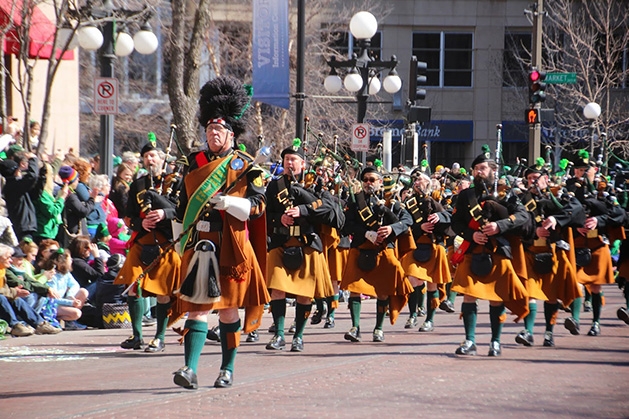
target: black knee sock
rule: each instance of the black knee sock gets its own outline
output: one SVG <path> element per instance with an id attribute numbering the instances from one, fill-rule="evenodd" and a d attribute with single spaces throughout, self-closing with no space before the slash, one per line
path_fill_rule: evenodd
<path id="1" fill-rule="evenodd" d="M 273 318 L 276 328 L 276 335 L 284 337 L 284 327 L 286 312 L 286 299 L 271 300 L 270 305 Z"/>
<path id="2" fill-rule="evenodd" d="M 143 307 L 143 299 L 139 297 L 133 296 L 127 296 L 127 302 L 132 325 L 133 336 L 142 339 L 142 322 L 144 310 Z"/>
<path id="3" fill-rule="evenodd" d="M 592 293 L 591 296 L 592 304 L 593 318 L 593 322 L 599 322 L 602 309 L 602 301 L 603 293 L 601 292 L 599 293 Z"/>
<path id="4" fill-rule="evenodd" d="M 377 299 L 377 305 L 376 303 L 377 311 L 375 330 L 376 329 L 382 330 L 384 320 L 388 305 L 388 299 L 383 300 L 379 299 Z"/>
<path id="5" fill-rule="evenodd" d="M 550 303 L 546 301 L 544 304 L 544 312 L 546 331 L 552 332 L 555 324 L 558 311 L 559 303 Z"/>
<path id="6" fill-rule="evenodd" d="M 466 340 L 470 341 L 475 342 L 475 333 L 477 314 L 477 305 L 474 301 L 474 303 L 462 303 L 461 310 L 462 315 L 464 324 Z"/>

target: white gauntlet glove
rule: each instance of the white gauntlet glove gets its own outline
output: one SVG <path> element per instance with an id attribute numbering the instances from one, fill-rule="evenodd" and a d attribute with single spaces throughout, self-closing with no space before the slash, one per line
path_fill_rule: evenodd
<path id="1" fill-rule="evenodd" d="M 375 231 L 366 231 L 365 236 L 366 239 L 375 244 L 376 241 L 378 237 L 378 233 Z"/>
<path id="2" fill-rule="evenodd" d="M 221 210 L 225 210 L 229 214 L 241 221 L 246 221 L 249 217 L 251 209 L 251 202 L 246 198 L 234 197 L 232 196 L 218 195 L 211 198 L 210 203 L 214 205 L 214 209 Z"/>

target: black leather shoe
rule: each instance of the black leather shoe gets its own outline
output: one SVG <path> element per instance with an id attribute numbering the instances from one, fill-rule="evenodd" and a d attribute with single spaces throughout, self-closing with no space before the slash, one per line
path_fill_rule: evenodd
<path id="1" fill-rule="evenodd" d="M 360 332 L 358 328 L 356 327 L 352 327 L 349 331 L 345 333 L 344 338 L 346 340 L 348 340 L 352 342 L 360 342 L 361 340 Z"/>
<path id="2" fill-rule="evenodd" d="M 177 385 L 187 389 L 198 389 L 198 384 L 197 377 L 196 373 L 186 366 L 184 366 L 175 372 L 173 381 Z"/>
<path id="3" fill-rule="evenodd" d="M 218 378 L 215 380 L 214 385 L 215 388 L 224 388 L 231 387 L 233 382 L 233 376 L 231 371 L 221 369 L 223 370 L 220 370 Z"/>
<path id="4" fill-rule="evenodd" d="M 271 333 L 275 334 L 277 330 L 275 323 L 274 323 L 269 327 L 268 332 Z"/>
<path id="5" fill-rule="evenodd" d="M 336 327 L 335 326 L 335 322 L 334 318 L 327 318 L 325 324 L 324 323 L 324 328 L 328 329 Z"/>
<path id="6" fill-rule="evenodd" d="M 317 310 L 316 310 L 312 316 L 311 320 L 311 324 L 314 325 L 320 324 L 322 320 L 323 313 L 321 311 Z"/>
<path id="7" fill-rule="evenodd" d="M 628 310 L 622 307 L 617 310 L 617 317 L 624 322 L 629 325 L 629 314 Z"/>
<path id="8" fill-rule="evenodd" d="M 140 350 L 144 347 L 144 343 L 142 339 L 138 337 L 132 336 L 130 336 L 130 337 L 121 343 L 120 346 L 121 348 L 126 349 Z"/>
<path id="9" fill-rule="evenodd" d="M 149 353 L 153 353 L 162 352 L 165 350 L 165 345 L 164 343 L 161 339 L 157 338 L 153 338 L 146 347 L 144 351 Z"/>
<path id="10" fill-rule="evenodd" d="M 288 330 L 288 332 L 292 334 L 293 333 L 296 331 L 296 322 L 292 322 Z"/>
<path id="11" fill-rule="evenodd" d="M 516 343 L 529 347 L 533 345 L 534 341 L 533 335 L 527 330 L 522 330 L 515 338 Z"/>
<path id="12" fill-rule="evenodd" d="M 284 337 L 278 335 L 274 335 L 273 337 L 266 346 L 267 351 L 268 350 L 282 350 L 284 349 L 286 344 L 285 341 Z"/>
<path id="13" fill-rule="evenodd" d="M 601 334 L 599 322 L 594 322 L 589 330 L 587 335 L 590 336 L 597 336 Z"/>
<path id="14" fill-rule="evenodd" d="M 545 331 L 543 346 L 546 347 L 554 347 L 555 345 L 552 333 L 547 331 L 546 333 Z"/>
<path id="15" fill-rule="evenodd" d="M 440 310 L 444 311 L 448 313 L 453 313 L 455 312 L 455 308 L 453 303 L 450 301 L 446 299 L 447 300 L 442 301 L 439 306 Z"/>
<path id="16" fill-rule="evenodd" d="M 477 348 L 474 342 L 469 340 L 464 340 L 460 345 L 455 352 L 455 354 L 460 355 L 467 355 L 471 356 L 476 355 L 477 351 Z"/>
<path id="17" fill-rule="evenodd" d="M 501 355 L 501 347 L 500 342 L 495 341 L 491 341 L 490 344 L 490 348 L 488 354 L 488 356 L 492 357 L 496 357 Z"/>
<path id="18" fill-rule="evenodd" d="M 255 331 L 250 332 L 247 337 L 246 340 L 246 342 L 255 342 L 259 341 L 259 336 L 257 332 L 257 331 L 253 330 Z"/>
<path id="19" fill-rule="evenodd" d="M 220 342 L 220 325 L 219 327 L 218 325 L 207 330 L 207 339 L 212 341 L 219 342 Z"/>
<path id="20" fill-rule="evenodd" d="M 569 317 L 568 319 L 567 317 L 564 323 L 564 327 L 568 330 L 569 330 L 572 335 L 579 335 L 580 333 L 579 323 L 573 317 Z"/>
<path id="21" fill-rule="evenodd" d="M 291 346 L 291 352 L 302 352 L 304 349 L 303 339 L 300 337 L 294 337 Z"/>

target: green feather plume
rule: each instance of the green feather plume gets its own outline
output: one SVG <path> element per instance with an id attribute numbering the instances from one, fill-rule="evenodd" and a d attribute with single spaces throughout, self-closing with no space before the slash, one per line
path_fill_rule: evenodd
<path id="1" fill-rule="evenodd" d="M 463 175 L 466 175 L 467 173 L 466 169 L 464 168 L 460 168 L 459 172 Z"/>
<path id="2" fill-rule="evenodd" d="M 481 152 L 484 153 L 491 153 L 491 150 L 488 144 L 483 144 L 481 148 Z"/>
<path id="3" fill-rule="evenodd" d="M 589 152 L 586 150 L 579 150 L 578 153 L 578 157 L 579 157 L 584 160 L 589 158 Z"/>
<path id="4" fill-rule="evenodd" d="M 296 148 L 299 148 L 301 146 L 302 142 L 300 138 L 295 138 L 292 143 L 292 146 Z"/>
<path id="5" fill-rule="evenodd" d="M 378 159 L 375 159 L 374 162 L 374 166 L 378 168 L 382 167 L 383 163 L 382 160 Z"/>
<path id="6" fill-rule="evenodd" d="M 156 136 L 154 132 L 149 132 L 147 135 L 149 141 L 153 147 L 157 147 L 156 142 L 157 141 Z"/>
<path id="7" fill-rule="evenodd" d="M 241 143 L 239 144 L 238 145 L 238 149 L 241 151 L 246 152 L 247 150 L 245 144 Z"/>
<path id="8" fill-rule="evenodd" d="M 423 159 L 421 162 L 421 167 L 428 167 L 428 163 L 426 159 Z"/>
<path id="9" fill-rule="evenodd" d="M 559 164 L 559 168 L 562 170 L 566 170 L 567 166 L 568 168 L 569 160 L 565 158 L 564 158 L 560 160 Z"/>
<path id="10" fill-rule="evenodd" d="M 545 161 L 544 158 L 540 157 L 538 157 L 537 159 L 536 157 L 535 163 L 536 167 L 541 168 L 545 165 Z"/>

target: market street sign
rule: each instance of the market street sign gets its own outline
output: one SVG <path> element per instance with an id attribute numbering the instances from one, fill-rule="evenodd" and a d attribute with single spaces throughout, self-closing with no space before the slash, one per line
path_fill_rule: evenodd
<path id="1" fill-rule="evenodd" d="M 551 84 L 573 84 L 577 82 L 577 73 L 547 73 L 544 82 Z"/>

